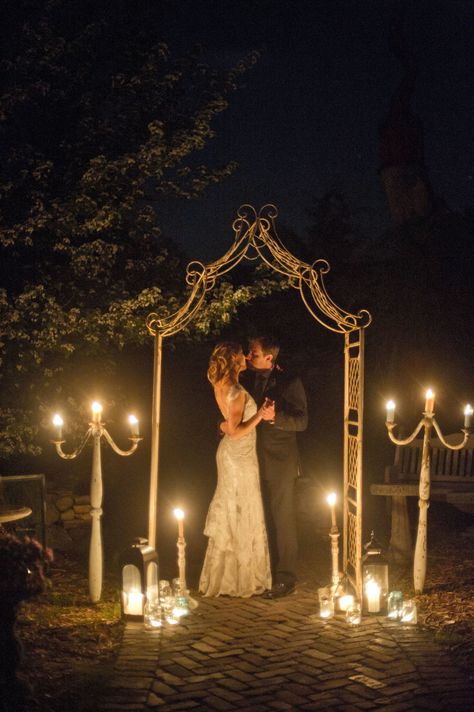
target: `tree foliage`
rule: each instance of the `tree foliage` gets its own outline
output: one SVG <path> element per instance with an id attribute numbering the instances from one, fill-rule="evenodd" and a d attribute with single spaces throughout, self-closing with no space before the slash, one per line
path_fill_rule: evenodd
<path id="1" fill-rule="evenodd" d="M 2 279 L 0 292 L 1 352 L 0 457 L 16 452 L 37 452 L 38 407 L 49 417 L 48 405 L 58 398 L 68 377 L 83 363 L 100 360 L 100 369 L 111 368 L 120 348 L 146 342 L 145 316 L 152 310 L 174 311 L 183 301 L 184 255 L 160 229 L 160 208 L 167 200 L 196 198 L 210 185 L 230 176 L 237 166 L 233 161 L 211 166 L 200 163 L 195 156 L 214 135 L 212 123 L 257 57 L 251 54 L 230 70 L 213 69 L 203 63 L 201 50 L 195 47 L 185 57 L 174 57 L 159 35 L 160 21 L 171 4 L 97 0 L 77 3 L 72 0 L 8 0 L 1 31 L 5 57 L 1 63 L 0 129 L 1 151 L 0 182 L 0 256 Z M 251 298 L 253 289 L 233 290 L 223 284 L 224 301 L 214 294 L 196 327 L 202 332 L 219 328 L 242 301 Z"/>

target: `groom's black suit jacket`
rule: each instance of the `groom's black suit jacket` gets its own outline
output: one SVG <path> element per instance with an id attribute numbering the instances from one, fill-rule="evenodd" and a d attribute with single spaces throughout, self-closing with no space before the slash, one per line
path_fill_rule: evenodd
<path id="1" fill-rule="evenodd" d="M 262 420 L 257 427 L 257 446 L 262 478 L 270 482 L 283 479 L 295 479 L 298 472 L 298 453 L 296 437 L 296 432 L 305 430 L 307 426 L 307 404 L 305 392 L 300 378 L 292 376 L 281 370 L 274 368 L 270 373 L 262 394 L 256 394 L 255 382 L 258 372 L 249 370 L 243 373 L 241 377 L 242 384 L 257 401 L 257 406 L 260 407 L 266 396 L 275 402 L 276 413 L 274 424 Z"/>

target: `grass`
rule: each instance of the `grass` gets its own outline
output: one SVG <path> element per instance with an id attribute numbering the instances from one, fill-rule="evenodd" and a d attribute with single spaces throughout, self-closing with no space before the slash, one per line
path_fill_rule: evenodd
<path id="1" fill-rule="evenodd" d="M 87 564 L 80 559 L 60 554 L 52 565 L 50 585 L 45 593 L 22 606 L 18 620 L 17 630 L 24 649 L 24 659 L 20 675 L 30 683 L 42 712 L 90 712 L 94 711 L 93 701 L 110 673 L 122 636 L 123 625 L 120 618 L 120 607 L 116 582 L 111 576 L 105 576 L 101 603 L 91 604 L 88 597 Z"/>

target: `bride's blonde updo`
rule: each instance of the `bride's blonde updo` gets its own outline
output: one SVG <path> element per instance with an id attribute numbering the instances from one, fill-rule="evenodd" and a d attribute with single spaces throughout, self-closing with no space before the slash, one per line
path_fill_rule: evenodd
<path id="1" fill-rule="evenodd" d="M 232 342 L 223 342 L 216 345 L 211 355 L 207 375 L 209 381 L 213 385 L 224 379 L 228 378 L 230 382 L 234 384 L 238 382 L 238 375 L 240 371 L 240 365 L 236 357 L 242 353 L 242 348 L 240 344 Z"/>

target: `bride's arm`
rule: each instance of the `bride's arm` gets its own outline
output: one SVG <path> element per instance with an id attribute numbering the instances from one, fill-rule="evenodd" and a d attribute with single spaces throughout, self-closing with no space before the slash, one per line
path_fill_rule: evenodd
<path id="1" fill-rule="evenodd" d="M 255 428 L 262 419 L 263 415 L 264 405 L 259 409 L 256 414 L 246 421 L 242 423 L 242 419 L 245 405 L 245 394 L 242 390 L 237 397 L 230 401 L 229 406 L 228 417 L 225 431 L 230 438 L 235 439 L 241 438 Z"/>

